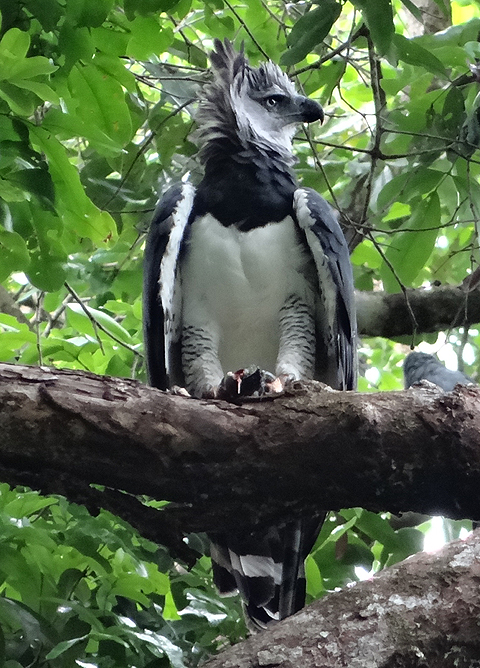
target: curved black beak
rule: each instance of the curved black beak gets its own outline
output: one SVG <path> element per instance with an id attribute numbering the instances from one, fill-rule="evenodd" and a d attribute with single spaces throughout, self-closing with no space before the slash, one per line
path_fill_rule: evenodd
<path id="1" fill-rule="evenodd" d="M 304 97 L 299 102 L 299 109 L 301 117 L 301 121 L 305 123 L 310 123 L 319 120 L 323 124 L 324 116 L 324 112 L 322 106 L 314 100 Z"/>

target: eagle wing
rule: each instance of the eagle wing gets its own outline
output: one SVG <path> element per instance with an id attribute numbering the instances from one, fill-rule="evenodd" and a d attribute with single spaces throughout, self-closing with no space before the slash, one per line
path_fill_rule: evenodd
<path id="1" fill-rule="evenodd" d="M 348 246 L 333 209 L 318 193 L 309 188 L 298 188 L 294 195 L 294 214 L 315 262 L 318 280 L 318 295 L 316 307 L 316 369 L 315 378 L 328 384 L 336 389 L 351 390 L 356 388 L 357 353 L 356 348 L 356 320 L 353 277 L 349 256 Z"/>
<path id="2" fill-rule="evenodd" d="M 182 183 L 170 187 L 161 198 L 156 208 L 147 238 L 144 257 L 143 315 L 144 325 L 144 343 L 148 377 L 150 385 L 166 391 L 173 383 L 182 383 L 180 347 L 181 327 L 181 287 L 178 278 L 178 263 L 181 250 L 192 212 L 195 190 L 192 185 Z"/>

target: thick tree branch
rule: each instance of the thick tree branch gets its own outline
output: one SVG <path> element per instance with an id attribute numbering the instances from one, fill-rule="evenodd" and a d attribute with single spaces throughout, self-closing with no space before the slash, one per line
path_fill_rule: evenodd
<path id="1" fill-rule="evenodd" d="M 417 334 L 436 332 L 455 327 L 472 325 L 480 322 L 480 289 L 476 288 L 469 291 L 467 287 L 463 286 L 443 286 L 430 289 L 421 289 L 407 290 L 408 300 L 417 323 Z M 356 291 L 358 328 L 361 336 L 378 336 L 390 338 L 413 334 L 413 322 L 403 293 L 393 294 L 382 292 L 366 292 Z"/>
<path id="2" fill-rule="evenodd" d="M 206 664 L 205 668 L 250 668 L 269 667 L 284 668 L 309 667 L 336 668 L 343 665 L 352 668 L 427 668 L 470 668 L 478 663 L 480 656 L 480 636 L 478 632 L 478 620 L 480 616 L 480 532 L 476 531 L 467 541 L 455 541 L 436 554 L 421 553 L 382 572 L 372 580 L 360 583 L 318 601 L 269 630 L 231 648 Z"/>
<path id="3" fill-rule="evenodd" d="M 172 396 L 130 380 L 99 377 L 91 374 L 1 364 L 0 375 L 0 477 L 9 482 L 21 482 L 46 491 L 88 496 L 89 482 L 137 494 L 145 494 L 183 504 L 172 512 L 185 530 L 218 530 L 244 522 L 246 526 L 310 507 L 333 509 L 352 506 L 396 512 L 409 510 L 480 519 L 480 388 L 459 386 L 455 392 L 444 396 L 431 389 L 371 394 L 322 391 L 318 383 L 308 383 L 296 392 L 270 400 L 237 405 Z"/>

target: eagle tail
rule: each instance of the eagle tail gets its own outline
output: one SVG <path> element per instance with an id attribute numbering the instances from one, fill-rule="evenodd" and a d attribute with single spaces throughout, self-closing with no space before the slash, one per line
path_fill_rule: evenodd
<path id="1" fill-rule="evenodd" d="M 279 526 L 271 526 L 264 530 L 245 535 L 218 534 L 212 539 L 211 550 L 214 583 L 222 595 L 229 595 L 238 590 L 242 597 L 249 627 L 256 631 L 264 629 L 270 624 L 292 615 L 304 606 L 306 586 L 304 562 L 314 544 L 323 523 L 325 515 L 306 518 L 302 517 Z"/>

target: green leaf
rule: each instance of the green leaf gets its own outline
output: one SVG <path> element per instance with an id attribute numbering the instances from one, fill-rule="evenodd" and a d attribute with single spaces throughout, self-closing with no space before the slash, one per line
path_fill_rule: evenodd
<path id="1" fill-rule="evenodd" d="M 393 10 L 391 0 L 353 0 L 353 4 L 361 9 L 362 15 L 369 30 L 371 38 L 380 56 L 385 54 L 390 48 L 395 31 L 393 20 Z"/>
<path id="2" fill-rule="evenodd" d="M 419 196 L 426 195 L 438 186 L 441 181 L 445 178 L 445 173 L 438 170 L 430 169 L 423 167 L 418 167 L 410 171 L 405 169 L 403 172 L 387 182 L 380 192 L 377 199 L 377 206 L 380 211 L 385 207 L 389 206 L 398 201 L 410 204 L 409 200 Z"/>
<path id="3" fill-rule="evenodd" d="M 124 62 L 119 58 L 101 53 L 95 55 L 94 64 L 99 70 L 119 83 L 127 90 L 131 93 L 136 93 L 136 83 L 134 74 L 126 68 Z"/>
<path id="4" fill-rule="evenodd" d="M 5 668 L 6 652 L 6 645 L 5 636 L 0 626 L 0 664 L 1 668 Z"/>
<path id="5" fill-rule="evenodd" d="M 0 62 L 4 68 L 7 63 L 13 64 L 17 61 L 25 58 L 27 54 L 30 44 L 30 37 L 28 33 L 20 30 L 15 27 L 7 31 L 2 38 L 0 42 Z M 5 70 L 1 73 L 4 74 Z"/>
<path id="6" fill-rule="evenodd" d="M 87 28 L 83 28 L 73 27 L 70 23 L 66 22 L 62 26 L 59 33 L 59 47 L 65 58 L 65 64 L 63 69 L 68 73 L 77 61 L 82 60 L 86 62 L 90 61 L 93 56 L 95 48 L 90 32 Z"/>
<path id="7" fill-rule="evenodd" d="M 15 125 L 12 119 L 4 115 L 0 115 L 0 136 L 2 142 L 7 141 L 18 142 L 21 138 L 18 132 L 15 128 Z"/>
<path id="8" fill-rule="evenodd" d="M 398 536 L 391 526 L 388 520 L 375 513 L 364 510 L 361 510 L 359 517 L 357 518 L 356 527 L 367 535 L 372 539 L 380 542 L 391 552 L 398 548 L 399 544 Z"/>
<path id="9" fill-rule="evenodd" d="M 121 148 L 132 138 L 132 126 L 130 114 L 125 101 L 125 95 L 121 85 L 109 75 L 101 71 L 93 63 L 83 66 L 78 64 L 73 67 L 68 80 L 68 84 L 73 99 L 80 101 L 77 111 L 78 116 L 87 124 L 93 124 L 112 140 Z"/>
<path id="10" fill-rule="evenodd" d="M 88 307 L 88 311 L 93 319 L 98 322 L 109 332 L 125 343 L 131 344 L 132 340 L 131 336 L 123 327 L 107 314 L 100 310 Z M 67 306 L 70 313 L 69 320 L 73 326 L 82 332 L 92 334 L 92 324 L 90 319 L 79 304 L 73 303 Z"/>
<path id="11" fill-rule="evenodd" d="M 405 527 L 399 529 L 397 532 L 398 546 L 391 554 L 384 565 L 389 566 L 399 562 L 416 553 L 423 549 L 424 539 L 423 533 L 419 530 L 413 527 Z"/>
<path id="12" fill-rule="evenodd" d="M 422 13 L 418 7 L 410 0 L 401 0 L 404 5 L 421 24 L 423 21 L 423 17 Z"/>
<path id="13" fill-rule="evenodd" d="M 325 591 L 325 589 L 319 568 L 314 558 L 310 554 L 305 561 L 305 572 L 307 583 L 307 593 L 314 598 L 316 598 Z"/>
<path id="14" fill-rule="evenodd" d="M 66 17 L 67 21 L 79 27 L 97 27 L 101 25 L 107 17 L 108 13 L 112 8 L 114 0 L 70 0 L 66 5 Z"/>
<path id="15" fill-rule="evenodd" d="M 86 635 L 68 640 L 62 641 L 55 646 L 46 656 L 47 660 L 55 659 L 62 654 L 72 647 L 82 642 L 88 637 L 88 633 Z"/>
<path id="16" fill-rule="evenodd" d="M 94 124 L 85 122 L 74 113 L 65 113 L 59 109 L 51 108 L 46 115 L 42 127 L 50 131 L 59 138 L 64 139 L 68 139 L 76 137 L 84 137 L 100 155 L 112 157 L 118 155 L 119 151 L 119 147 L 117 142 L 106 134 Z"/>
<path id="17" fill-rule="evenodd" d="M 464 117 L 465 107 L 465 101 L 463 95 L 457 87 L 452 86 L 449 90 L 446 96 L 441 115 L 442 125 L 442 134 L 453 139 L 457 138 L 461 121 Z"/>
<path id="18" fill-rule="evenodd" d="M 346 67 L 346 62 L 342 59 L 323 65 L 320 72 L 320 79 L 319 83 L 323 88 L 323 100 L 329 100 L 334 90 L 339 84 L 343 75 L 344 75 Z"/>
<path id="19" fill-rule="evenodd" d="M 25 492 L 24 494 L 15 496 L 13 499 L 5 504 L 5 511 L 8 512 L 11 517 L 20 519 L 34 515 L 40 511 L 57 503 L 56 499 L 44 497 L 37 492 Z"/>
<path id="20" fill-rule="evenodd" d="M 48 292 L 54 292 L 62 287 L 66 279 L 66 274 L 64 261 L 55 256 L 50 254 L 48 248 L 44 248 L 32 253 L 30 265 L 26 272 L 30 282 L 41 290 Z"/>
<path id="21" fill-rule="evenodd" d="M 404 225 L 414 231 L 401 231 L 390 238 L 390 245 L 385 254 L 386 259 L 391 263 L 400 281 L 409 288 L 420 271 L 425 266 L 434 248 L 440 222 L 440 201 L 437 193 L 433 192 L 424 200 L 420 201 L 416 207 L 412 207 L 413 212 L 411 217 Z M 389 292 L 400 292 L 399 282 L 387 264 L 383 263 L 380 272 L 384 287 Z"/>
<path id="22" fill-rule="evenodd" d="M 173 30 L 168 26 L 161 26 L 156 17 L 150 16 L 137 16 L 131 24 L 131 37 L 128 43 L 126 55 L 139 59 L 148 59 L 154 54 L 159 55 L 168 49 L 173 41 Z"/>
<path id="23" fill-rule="evenodd" d="M 30 646 L 38 646 L 38 642 L 47 645 L 51 645 L 53 641 L 57 639 L 57 634 L 48 622 L 44 618 L 22 602 L 5 597 L 0 597 L 0 617 L 14 625 L 19 624 L 23 631 Z"/>
<path id="24" fill-rule="evenodd" d="M 25 5 L 36 19 L 40 22 L 43 28 L 47 33 L 53 31 L 57 25 L 64 12 L 64 9 L 57 0 L 24 0 Z"/>
<path id="25" fill-rule="evenodd" d="M 45 101 L 51 102 L 54 104 L 60 104 L 60 99 L 56 93 L 49 85 L 41 82 L 28 80 L 15 80 L 15 85 L 16 87 L 30 91 L 36 95 L 42 102 Z"/>
<path id="26" fill-rule="evenodd" d="M 52 63 L 46 58 L 42 56 L 34 56 L 17 61 L 7 72 L 2 72 L 0 76 L 13 82 L 17 79 L 33 78 L 42 75 L 49 75 L 58 69 L 57 66 Z"/>
<path id="27" fill-rule="evenodd" d="M 334 0 L 324 0 L 321 6 L 309 11 L 305 14 L 297 21 L 288 35 L 287 39 L 287 43 L 290 48 L 282 55 L 280 63 L 286 66 L 292 65 L 300 61 L 318 45 L 329 33 L 332 26 L 341 13 L 341 5 Z"/>
<path id="28" fill-rule="evenodd" d="M 116 230 L 114 221 L 106 211 L 100 211 L 86 195 L 77 170 L 69 160 L 65 147 L 53 136 L 40 127 L 30 126 L 30 135 L 32 143 L 45 153 L 47 157 L 50 171 L 58 200 L 57 207 L 62 214 L 64 224 L 79 236 L 86 236 L 97 242 L 104 241 L 115 234 Z"/>
<path id="29" fill-rule="evenodd" d="M 381 264 L 381 257 L 378 251 L 370 240 L 364 239 L 354 250 L 351 256 L 351 261 L 353 265 L 366 265 L 370 268 L 378 269 Z"/>
<path id="30" fill-rule="evenodd" d="M 4 202 L 20 202 L 26 200 L 26 194 L 23 189 L 20 188 L 13 183 L 8 179 L 0 179 L 0 199 L 4 200 Z"/>
<path id="31" fill-rule="evenodd" d="M 21 236 L 15 232 L 11 232 L 4 229 L 0 228 L 0 282 L 4 280 L 14 271 L 26 271 L 30 262 L 29 254 L 25 242 Z"/>
<path id="32" fill-rule="evenodd" d="M 35 195 L 40 199 L 44 198 L 53 204 L 54 202 L 54 187 L 49 173 L 46 169 L 42 169 L 29 169 L 19 170 L 13 173 L 10 178 L 15 183 L 19 184 L 27 191 Z"/>
<path id="33" fill-rule="evenodd" d="M 21 89 L 14 85 L 6 81 L 0 81 L 0 96 L 9 106 L 12 112 L 21 116 L 32 116 L 35 106 L 32 96 L 26 93 Z"/>
<path id="34" fill-rule="evenodd" d="M 403 35 L 395 34 L 393 38 L 393 43 L 396 49 L 398 58 L 403 61 L 411 65 L 423 67 L 425 69 L 442 78 L 448 78 L 447 72 L 442 62 L 436 56 L 420 45 L 417 39 L 406 39 Z"/>
<path id="35" fill-rule="evenodd" d="M 129 41 L 130 37 L 129 33 L 116 29 L 112 26 L 107 27 L 103 26 L 89 30 L 96 48 L 103 53 L 113 56 L 120 57 L 126 53 L 128 41 Z"/>
<path id="36" fill-rule="evenodd" d="M 57 66 L 52 64 L 46 57 L 40 56 L 25 57 L 30 45 L 30 38 L 28 34 L 13 27 L 4 36 L 0 44 L 0 95 L 9 105 L 14 112 L 23 115 L 30 115 L 33 109 L 34 101 L 24 93 L 15 89 L 16 87 L 34 92 L 42 101 L 47 100 L 58 103 L 59 99 L 52 89 L 44 82 L 32 79 L 48 75 L 56 70 Z"/>

